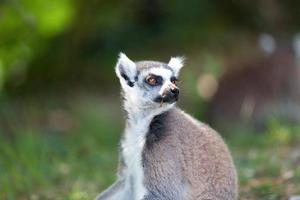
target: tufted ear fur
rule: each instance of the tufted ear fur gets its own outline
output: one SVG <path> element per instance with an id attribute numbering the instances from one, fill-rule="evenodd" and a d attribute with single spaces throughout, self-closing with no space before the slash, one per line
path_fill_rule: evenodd
<path id="1" fill-rule="evenodd" d="M 185 61 L 184 57 L 171 57 L 170 62 L 169 60 L 168 66 L 170 66 L 173 70 L 175 74 L 175 76 L 178 76 L 180 69 L 183 67 L 184 63 L 184 59 Z"/>
<path id="2" fill-rule="evenodd" d="M 116 73 L 119 78 L 122 85 L 122 87 L 124 83 L 131 87 L 135 86 L 134 85 L 135 79 L 137 72 L 136 66 L 134 62 L 129 59 L 124 53 L 120 53 L 119 56 L 119 58 L 115 68 Z"/>

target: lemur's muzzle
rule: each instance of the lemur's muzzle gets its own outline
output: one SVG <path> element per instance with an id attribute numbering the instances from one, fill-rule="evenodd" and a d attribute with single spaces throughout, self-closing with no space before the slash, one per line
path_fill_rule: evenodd
<path id="1" fill-rule="evenodd" d="M 173 87 L 171 87 L 165 90 L 162 95 L 156 98 L 155 101 L 161 103 L 173 103 L 178 100 L 179 94 L 179 89 L 175 86 Z"/>

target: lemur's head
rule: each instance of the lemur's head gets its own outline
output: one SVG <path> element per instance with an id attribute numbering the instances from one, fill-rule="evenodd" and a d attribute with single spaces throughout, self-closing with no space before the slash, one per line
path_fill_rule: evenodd
<path id="1" fill-rule="evenodd" d="M 168 64 L 154 61 L 146 61 L 134 62 L 129 59 L 124 53 L 120 53 L 118 61 L 116 67 L 116 73 L 120 80 L 125 99 L 129 103 L 138 107 L 150 108 L 169 107 L 174 104 L 178 99 L 179 93 L 179 89 L 177 85 L 177 80 L 180 70 L 183 66 L 183 58 L 176 57 L 171 59 Z"/>

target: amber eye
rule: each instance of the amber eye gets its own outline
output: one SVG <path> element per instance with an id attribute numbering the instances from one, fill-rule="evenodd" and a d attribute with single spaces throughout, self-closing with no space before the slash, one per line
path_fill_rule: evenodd
<path id="1" fill-rule="evenodd" d="M 146 80 L 148 84 L 152 85 L 156 85 L 157 83 L 157 81 L 154 77 L 150 76 L 151 77 L 147 77 Z"/>

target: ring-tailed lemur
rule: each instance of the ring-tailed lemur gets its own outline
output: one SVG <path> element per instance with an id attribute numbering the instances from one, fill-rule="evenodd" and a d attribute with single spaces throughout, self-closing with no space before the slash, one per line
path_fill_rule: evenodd
<path id="1" fill-rule="evenodd" d="M 97 200 L 202 200 L 233 200 L 237 198 L 237 174 L 230 153 L 220 136 L 208 126 L 198 121 L 174 106 L 178 98 L 179 90 L 176 84 L 179 72 L 183 65 L 183 58 L 171 58 L 168 64 L 152 61 L 132 62 L 125 54 L 121 53 L 115 69 L 121 83 L 127 120 L 124 134 L 121 144 L 121 152 L 118 179 L 110 188 L 98 195 Z"/>

